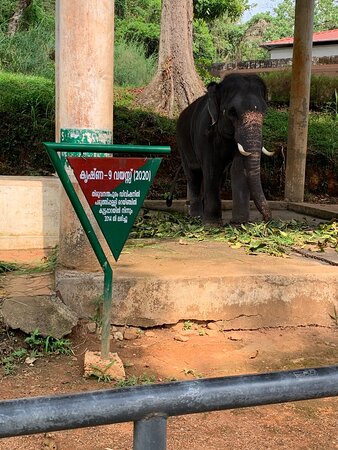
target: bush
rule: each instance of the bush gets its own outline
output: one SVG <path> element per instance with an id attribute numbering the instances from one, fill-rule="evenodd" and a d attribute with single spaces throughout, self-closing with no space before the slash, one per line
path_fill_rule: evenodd
<path id="1" fill-rule="evenodd" d="M 34 175 L 49 174 L 53 170 L 48 157 L 41 143 L 45 141 L 54 141 L 54 85 L 50 80 L 39 77 L 27 76 L 0 72 L 0 120 L 2 125 L 0 129 L 0 146 L 1 150 L 0 163 L 0 174 L 13 175 Z"/>
<path id="2" fill-rule="evenodd" d="M 0 119 L 2 125 L 0 129 L 0 175 L 43 175 L 55 172 L 41 143 L 45 141 L 54 141 L 54 83 L 47 79 L 0 72 Z M 135 109 L 132 105 L 132 92 L 121 88 L 115 88 L 114 125 L 114 142 L 124 144 L 169 145 L 173 149 L 170 157 L 164 159 L 150 191 L 150 198 L 163 198 L 170 187 L 176 171 L 180 164 L 175 135 L 176 122 L 151 112 Z M 337 151 L 338 133 L 337 122 L 333 114 L 311 113 L 309 120 L 309 132 L 307 164 L 307 188 L 310 193 L 338 195 L 337 175 L 338 169 L 338 155 Z M 287 152 L 288 111 L 270 108 L 265 118 L 263 130 L 264 145 L 269 151 L 276 150 L 275 158 L 262 158 L 262 176 L 264 189 L 269 199 L 283 198 L 285 167 L 285 159 Z M 175 196 L 184 196 L 186 184 L 182 171 L 175 189 Z"/>
<path id="3" fill-rule="evenodd" d="M 291 70 L 285 69 L 280 71 L 260 74 L 261 78 L 264 80 L 268 88 L 269 100 L 272 104 L 283 105 L 288 105 L 290 100 L 291 84 Z M 335 94 L 338 82 L 338 77 L 330 77 L 322 75 L 312 75 L 311 80 L 310 103 L 312 107 L 321 108 L 335 100 Z"/>
<path id="4" fill-rule="evenodd" d="M 152 23 L 148 23 L 144 21 L 140 20 L 132 20 L 123 20 L 117 21 L 116 26 L 116 35 L 115 37 L 116 41 L 139 42 L 145 49 L 145 53 L 147 57 L 158 53 L 159 46 L 160 26 L 159 24 Z"/>
<path id="5" fill-rule="evenodd" d="M 308 147 L 306 167 L 306 181 L 305 186 L 306 192 L 313 194 L 320 195 L 327 194 L 335 197 L 338 196 L 338 181 L 337 177 L 338 169 L 338 133 L 337 120 L 333 114 L 328 114 L 315 112 L 311 112 L 309 118 L 309 124 Z M 270 151 L 275 151 L 275 156 L 271 158 L 262 157 L 262 181 L 266 195 L 270 199 L 278 199 L 283 198 L 285 179 L 285 167 L 287 155 L 288 113 L 286 110 L 279 110 L 270 108 L 264 120 L 263 135 L 264 146 Z"/>
<path id="6" fill-rule="evenodd" d="M 13 37 L 0 32 L 0 70 L 4 71 L 20 73 L 31 75 L 36 75 L 46 77 L 52 79 L 55 73 L 54 64 L 54 36 L 49 29 L 40 24 L 25 31 L 17 31 Z"/>
<path id="7" fill-rule="evenodd" d="M 114 80 L 117 86 L 142 86 L 149 83 L 156 69 L 156 61 L 154 57 L 150 57 L 146 58 L 144 49 L 142 45 L 136 42 L 118 41 L 115 45 L 114 68 Z"/>

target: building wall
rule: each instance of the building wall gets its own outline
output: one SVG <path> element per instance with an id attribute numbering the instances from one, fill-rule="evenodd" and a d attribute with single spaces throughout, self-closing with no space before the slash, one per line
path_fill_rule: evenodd
<path id="1" fill-rule="evenodd" d="M 338 42 L 337 44 L 313 46 L 313 56 L 316 57 L 330 56 L 334 56 L 338 55 Z M 293 47 L 281 47 L 283 48 L 278 48 L 270 50 L 270 58 L 275 59 L 292 58 Z"/>
<path id="2" fill-rule="evenodd" d="M 49 248 L 55 246 L 59 240 L 60 189 L 61 185 L 58 178 L 54 177 L 12 176 L 0 176 L 0 250 L 27 249 Z"/>

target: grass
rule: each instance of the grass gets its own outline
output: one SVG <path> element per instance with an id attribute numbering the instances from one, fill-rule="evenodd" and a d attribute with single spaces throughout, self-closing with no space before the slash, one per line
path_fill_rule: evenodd
<path id="1" fill-rule="evenodd" d="M 0 261 L 0 275 L 6 273 L 10 272 L 17 271 L 22 268 L 22 266 L 18 264 L 4 261 Z"/>
<path id="2" fill-rule="evenodd" d="M 62 338 L 60 339 L 54 338 L 50 336 L 44 337 L 40 334 L 38 329 L 35 329 L 25 340 L 25 342 L 29 348 L 35 355 L 39 355 L 60 354 L 70 355 L 72 352 L 72 344 L 70 339 L 66 339 Z"/>
<path id="3" fill-rule="evenodd" d="M 43 259 L 40 264 L 34 266 L 30 266 L 22 264 L 15 263 L 4 261 L 0 261 L 0 275 L 5 273 L 12 272 L 16 272 L 19 274 L 32 274 L 36 273 L 53 272 L 55 269 L 57 264 L 58 248 L 56 245 L 49 253 L 48 256 Z"/>
<path id="4" fill-rule="evenodd" d="M 57 339 L 50 336 L 45 337 L 40 334 L 38 328 L 24 339 L 25 346 L 17 348 L 6 356 L 2 358 L 0 362 L 3 367 L 3 371 L 4 375 L 13 375 L 17 370 L 20 364 L 24 363 L 29 357 L 34 362 L 36 358 L 46 356 L 63 354 L 68 355 L 72 354 L 72 342 L 68 339 L 60 338 L 62 339 Z"/>
<path id="5" fill-rule="evenodd" d="M 52 79 L 54 78 L 55 68 L 54 62 L 52 58 L 54 51 L 54 33 L 50 31 L 54 29 L 42 22 L 29 29 L 17 32 L 14 36 L 9 36 L 5 33 L 0 33 L 0 70 L 8 71 L 30 75 L 36 75 Z"/>
<path id="6" fill-rule="evenodd" d="M 144 374 L 140 376 L 130 376 L 125 379 L 126 380 L 121 380 L 117 381 L 116 385 L 121 388 L 123 387 L 127 387 L 139 385 L 147 385 L 155 383 L 156 379 L 156 375 L 150 375 Z"/>
<path id="7" fill-rule="evenodd" d="M 275 256 L 286 256 L 291 252 L 293 247 L 309 247 L 315 251 L 322 252 L 327 248 L 332 248 L 338 251 L 338 223 L 334 221 L 316 226 L 310 225 L 306 222 L 273 220 L 268 223 L 247 224 L 236 227 L 230 225 L 220 228 L 205 228 L 199 220 L 187 218 L 181 214 L 164 212 L 152 213 L 146 211 L 143 215 L 138 217 L 130 234 L 130 238 L 135 239 L 149 238 L 172 239 L 183 238 L 189 240 L 195 240 L 199 241 L 210 240 L 225 242 L 232 248 L 243 248 L 248 253 L 253 254 L 264 253 Z"/>
<path id="8" fill-rule="evenodd" d="M 338 312 L 336 307 L 334 306 L 333 314 L 330 314 L 330 318 L 333 320 L 334 324 L 338 327 Z"/>

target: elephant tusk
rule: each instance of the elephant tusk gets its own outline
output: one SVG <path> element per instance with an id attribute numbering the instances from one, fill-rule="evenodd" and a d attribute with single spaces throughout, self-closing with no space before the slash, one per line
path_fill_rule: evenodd
<path id="1" fill-rule="evenodd" d="M 262 147 L 262 154 L 263 152 L 266 156 L 270 156 L 270 157 L 274 155 L 275 152 L 271 152 L 266 150 L 265 147 Z"/>
<path id="2" fill-rule="evenodd" d="M 237 143 L 239 152 L 244 156 L 248 156 L 252 154 L 250 152 L 246 152 L 241 144 Z"/>

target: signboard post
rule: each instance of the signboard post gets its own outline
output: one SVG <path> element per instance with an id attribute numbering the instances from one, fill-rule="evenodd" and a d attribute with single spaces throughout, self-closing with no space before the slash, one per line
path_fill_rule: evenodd
<path id="1" fill-rule="evenodd" d="M 110 331 L 110 322 L 112 302 L 112 269 L 70 180 L 58 153 L 66 152 L 70 154 L 75 153 L 76 157 L 68 156 L 68 161 L 91 208 L 100 228 L 115 259 L 117 261 L 134 222 L 161 162 L 161 158 L 135 157 L 110 157 L 104 158 L 86 157 L 86 154 L 94 152 L 103 152 L 108 155 L 121 153 L 133 155 L 137 154 L 164 155 L 170 153 L 170 147 L 158 146 L 114 145 L 88 144 L 44 143 L 46 150 L 84 230 L 99 262 L 104 272 L 103 317 L 102 325 L 101 354 L 102 359 L 109 359 Z"/>

